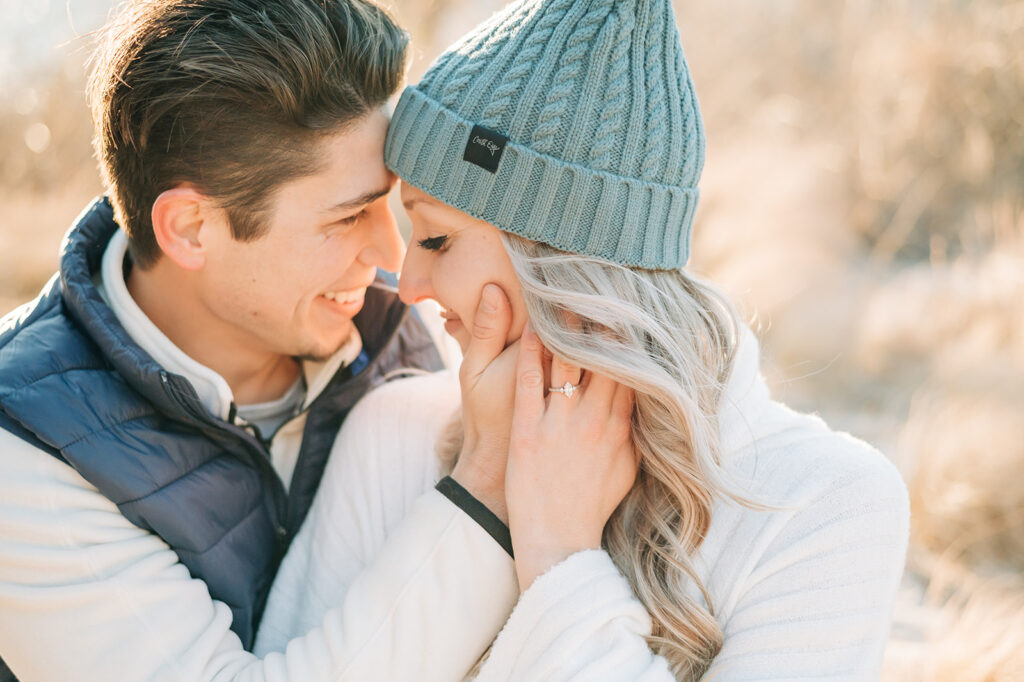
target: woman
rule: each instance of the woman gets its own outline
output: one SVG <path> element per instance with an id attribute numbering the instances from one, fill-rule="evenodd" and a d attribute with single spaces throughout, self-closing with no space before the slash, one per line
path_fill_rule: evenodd
<path id="1" fill-rule="evenodd" d="M 485 300 L 489 318 L 502 319 L 509 350 L 484 371 L 473 356 L 461 372 L 465 439 L 441 438 L 441 464 L 404 453 L 397 466 L 441 475 L 455 458 L 454 477 L 508 522 L 521 597 L 477 672 L 479 680 L 876 679 L 907 543 L 908 508 L 905 489 L 895 469 L 874 449 L 771 401 L 758 369 L 758 343 L 717 291 L 681 270 L 687 259 L 704 148 L 702 123 L 668 0 L 526 0 L 511 5 L 439 58 L 421 82 L 403 93 L 389 132 L 386 161 L 403 182 L 402 197 L 414 227 L 399 289 L 407 303 L 435 298 L 445 310 L 446 330 L 466 349 Z M 429 423 L 414 427 L 440 437 L 437 378 L 397 382 L 366 402 L 416 394 Z M 515 385 L 515 412 L 511 426 L 481 406 Z M 383 410 L 365 430 L 388 429 Z M 499 454 L 477 458 L 481 442 Z M 341 576 L 330 589 L 343 595 L 346 581 Z M 320 584 L 284 592 L 328 590 Z M 466 457 L 492 468 L 463 466 Z M 517 356 L 516 378 L 507 368 Z"/>

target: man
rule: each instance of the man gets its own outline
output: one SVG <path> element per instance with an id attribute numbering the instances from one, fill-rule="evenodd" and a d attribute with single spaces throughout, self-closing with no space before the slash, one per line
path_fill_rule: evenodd
<path id="1" fill-rule="evenodd" d="M 393 277 L 405 249 L 385 199 L 395 181 L 382 162 L 387 116 L 381 109 L 402 81 L 407 37 L 384 12 L 364 0 L 213 0 L 134 2 L 110 26 L 89 81 L 98 159 L 110 196 L 86 208 L 64 240 L 60 271 L 39 297 L 0 320 L 0 655 L 10 668 L 0 679 L 47 680 L 353 679 L 351 670 L 384 670 L 392 657 L 423 656 L 423 650 L 382 647 L 422 614 L 431 572 L 452 571 L 452 557 L 479 557 L 455 592 L 428 595 L 451 605 L 446 632 L 427 632 L 423 637 L 463 637 L 457 614 L 502 589 L 509 609 L 516 593 L 511 560 L 496 542 L 495 517 L 465 495 L 467 514 L 439 492 L 430 491 L 401 536 L 429 546 L 427 565 L 366 567 L 373 612 L 344 615 L 342 623 L 262 661 L 248 653 L 279 561 L 309 508 L 336 434 L 352 405 L 369 389 L 400 368 L 439 369 L 439 354 L 422 322 L 397 300 Z M 497 610 L 483 641 L 493 638 L 503 618 Z M 383 633 L 372 647 L 361 628 Z M 479 612 L 464 625 L 480 630 Z"/>

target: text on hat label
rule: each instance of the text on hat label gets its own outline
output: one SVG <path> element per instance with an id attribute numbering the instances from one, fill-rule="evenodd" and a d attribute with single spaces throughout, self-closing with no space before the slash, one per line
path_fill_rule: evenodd
<path id="1" fill-rule="evenodd" d="M 470 133 L 464 152 L 464 160 L 474 164 L 492 173 L 496 172 L 505 146 L 508 141 L 507 137 L 497 132 L 476 124 Z"/>

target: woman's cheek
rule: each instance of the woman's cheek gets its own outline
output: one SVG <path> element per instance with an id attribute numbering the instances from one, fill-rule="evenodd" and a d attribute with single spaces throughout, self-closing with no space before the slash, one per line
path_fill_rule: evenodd
<path id="1" fill-rule="evenodd" d="M 507 345 L 519 340 L 522 335 L 527 319 L 525 314 L 514 314 L 513 321 L 506 343 Z"/>
<path id="2" fill-rule="evenodd" d="M 451 331 L 450 334 L 458 344 L 463 354 L 465 354 L 468 348 L 471 337 L 471 333 L 463 320 L 463 324 L 458 328 Z"/>

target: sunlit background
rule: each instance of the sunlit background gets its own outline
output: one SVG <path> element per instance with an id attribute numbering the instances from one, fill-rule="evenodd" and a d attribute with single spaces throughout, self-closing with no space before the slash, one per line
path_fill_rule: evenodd
<path id="1" fill-rule="evenodd" d="M 766 373 L 777 396 L 879 446 L 905 473 L 913 503 L 912 545 L 886 659 L 886 680 L 1024 681 L 1024 2 L 1009 0 L 707 0 L 676 4 L 681 31 L 710 138 L 691 269 L 718 282 L 736 298 L 765 343 Z M 60 237 L 78 212 L 100 188 L 90 146 L 90 125 L 83 92 L 90 37 L 114 4 L 108 0 L 0 0 L 0 312 L 33 297 L 55 269 Z M 500 0 L 394 0 L 392 10 L 413 36 L 413 81 L 444 46 L 503 4 Z"/>

